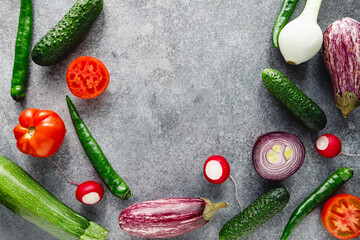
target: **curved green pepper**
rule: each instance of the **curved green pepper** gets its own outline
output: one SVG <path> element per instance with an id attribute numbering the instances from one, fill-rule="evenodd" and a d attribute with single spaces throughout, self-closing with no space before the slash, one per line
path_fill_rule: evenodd
<path id="1" fill-rule="evenodd" d="M 84 122 L 83 122 L 73 104 L 68 96 L 66 96 L 67 103 L 69 110 L 70 115 L 76 131 L 83 148 L 94 168 L 99 175 L 101 177 L 105 184 L 112 194 L 121 199 L 125 200 L 131 197 L 131 193 L 129 188 L 126 184 L 119 176 L 112 167 L 98 144 L 92 136 L 90 132 Z"/>
<path id="2" fill-rule="evenodd" d="M 11 89 L 10 93 L 12 98 L 17 101 L 25 97 L 25 88 L 27 77 L 29 65 L 30 51 L 32 35 L 33 12 L 32 11 L 32 0 L 22 0 L 21 2 L 19 19 L 17 36 L 15 46 L 15 54 L 13 70 L 12 78 L 11 83 Z"/>
<path id="3" fill-rule="evenodd" d="M 287 21 L 290 17 L 296 5 L 298 0 L 284 0 L 280 11 L 274 24 L 272 35 L 272 42 L 274 47 L 277 48 L 279 47 L 278 41 L 278 37 L 279 37 L 281 31 L 285 25 Z"/>
<path id="4" fill-rule="evenodd" d="M 302 202 L 295 210 L 291 216 L 285 228 L 281 237 L 281 240 L 287 240 L 291 233 L 307 215 L 311 212 L 324 200 L 330 195 L 340 186 L 352 178 L 353 174 L 353 170 L 349 167 L 345 167 L 337 170 L 323 183 Z"/>

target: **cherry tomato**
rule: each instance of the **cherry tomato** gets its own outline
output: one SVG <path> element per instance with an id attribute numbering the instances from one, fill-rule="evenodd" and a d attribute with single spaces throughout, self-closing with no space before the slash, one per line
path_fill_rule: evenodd
<path id="1" fill-rule="evenodd" d="M 17 146 L 20 151 L 26 154 L 37 157 L 48 157 L 52 155 L 57 152 L 64 139 L 66 131 L 65 125 L 63 121 L 58 114 L 52 111 L 48 110 L 41 110 L 30 108 L 22 112 L 19 117 L 19 123 L 13 130 L 15 138 L 17 139 Z"/>
<path id="2" fill-rule="evenodd" d="M 85 99 L 93 98 L 98 96 L 105 91 L 109 83 L 110 78 L 109 73 L 107 69 L 103 63 L 99 60 L 93 57 L 86 56 L 82 56 L 77 58 L 71 62 L 67 69 L 66 76 L 67 85 L 72 93 L 77 97 Z"/>
<path id="3" fill-rule="evenodd" d="M 321 215 L 321 219 L 323 224 L 327 231 L 337 238 L 340 239 L 351 239 L 355 238 L 360 235 L 360 200 L 358 197 L 348 194 L 340 194 L 333 197 L 326 202 L 322 210 Z"/>

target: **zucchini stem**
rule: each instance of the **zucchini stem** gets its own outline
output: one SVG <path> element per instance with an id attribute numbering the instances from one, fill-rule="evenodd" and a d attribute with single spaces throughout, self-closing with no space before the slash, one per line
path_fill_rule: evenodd
<path id="1" fill-rule="evenodd" d="M 75 185 L 79 186 L 80 184 L 77 183 L 69 179 L 67 175 L 65 173 L 60 167 L 57 162 L 49 157 L 48 158 L 60 171 L 69 182 Z"/>

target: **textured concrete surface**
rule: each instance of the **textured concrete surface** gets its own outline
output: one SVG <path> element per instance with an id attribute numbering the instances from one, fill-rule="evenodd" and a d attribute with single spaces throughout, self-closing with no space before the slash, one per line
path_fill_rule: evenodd
<path id="1" fill-rule="evenodd" d="M 174 238 L 180 240 L 190 239 L 215 240 L 221 227 L 240 210 L 235 197 L 233 183 L 229 180 L 220 185 L 212 185 L 205 180 L 202 171 L 204 161 L 211 155 L 219 154 L 227 158 L 231 167 L 231 173 L 238 183 L 240 199 L 245 207 L 266 190 L 279 185 L 287 187 L 291 193 L 290 202 L 283 211 L 248 237 L 252 240 L 258 239 L 267 240 L 279 239 L 286 223 L 294 208 L 336 169 L 343 166 L 354 168 L 354 177 L 336 192 L 360 196 L 359 179 L 359 158 L 340 156 L 333 159 L 326 159 L 318 155 L 314 146 L 317 137 L 324 133 L 334 133 L 342 139 L 344 152 L 360 153 L 359 126 L 360 109 L 353 111 L 348 119 L 344 119 L 334 104 L 330 79 L 319 54 L 306 63 L 298 66 L 290 66 L 285 63 L 278 49 L 273 48 L 271 42 L 272 26 L 282 2 L 278 0 L 257 1 L 213 0 L 193 1 L 145 0 L 125 1 L 105 0 L 103 12 L 79 46 L 63 61 L 51 67 L 41 67 L 31 62 L 26 99 L 20 103 L 14 102 L 9 95 L 20 1 L 3 1 L 0 10 L 0 73 L 2 77 L 0 84 L 0 154 L 12 159 L 22 167 L 41 184 L 63 202 L 90 219 L 104 225 L 110 232 L 107 239 L 137 239 L 122 232 L 117 223 L 118 214 L 127 206 L 140 201 L 169 197 L 207 197 L 215 202 L 226 201 L 230 206 L 217 212 L 214 218 L 202 228 L 188 234 Z M 93 179 L 100 181 L 81 147 L 69 116 L 65 100 L 66 94 L 71 97 L 79 112 L 115 169 L 127 182 L 133 193 L 131 199 L 124 201 L 114 198 L 106 188 L 104 199 L 95 206 L 82 205 L 74 198 L 75 189 L 48 160 L 27 156 L 17 150 L 12 130 L 17 123 L 19 114 L 27 108 L 49 109 L 57 112 L 63 119 L 68 130 L 63 144 L 53 157 L 73 180 L 79 182 Z M 265 180 L 258 176 L 251 163 L 251 150 L 254 142 L 259 135 L 276 130 L 291 132 L 302 140 L 306 149 L 305 162 L 299 171 L 285 181 L 273 182 Z M 261 81 L 261 71 L 268 67 L 277 69 L 286 74 L 302 90 L 323 108 L 328 118 L 327 128 L 315 135 L 298 124 L 268 93 Z M 104 62 L 110 72 L 111 80 L 108 89 L 98 98 L 90 100 L 78 99 L 69 92 L 65 80 L 65 72 L 68 65 L 73 59 L 82 55 L 94 56 Z M 50 235 L 0 205 L 0 240 L 37 240 L 54 239 Z M 34 0 L 34 18 L 33 45 L 65 15 L 75 1 L 70 0 L 56 1 Z M 351 17 L 360 21 L 360 2 L 356 0 L 324 1 L 319 14 L 319 24 L 323 30 L 332 22 L 343 17 Z M 301 240 L 315 239 L 322 240 L 334 239 L 323 227 L 320 220 L 321 207 L 317 207 L 300 225 L 293 233 L 292 239 Z M 299 15 L 306 1 L 299 1 L 291 19 Z"/>

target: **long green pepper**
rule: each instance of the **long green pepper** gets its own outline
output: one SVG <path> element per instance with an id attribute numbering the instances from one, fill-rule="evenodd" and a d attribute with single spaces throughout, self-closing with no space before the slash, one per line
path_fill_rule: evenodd
<path id="1" fill-rule="evenodd" d="M 28 71 L 29 65 L 30 52 L 32 35 L 33 12 L 32 11 L 32 0 L 21 0 L 18 28 L 17 36 L 15 46 L 15 54 L 13 70 L 12 78 L 11 83 L 11 96 L 15 101 L 19 101 L 20 99 L 25 97 L 25 89 Z"/>
<path id="2" fill-rule="evenodd" d="M 302 202 L 295 210 L 291 216 L 285 228 L 281 237 L 281 240 L 285 240 L 288 239 L 293 230 L 297 227 L 304 218 L 311 212 L 323 201 L 327 198 L 339 187 L 346 182 L 352 178 L 353 174 L 353 170 L 348 167 L 343 167 L 345 168 L 340 168 L 336 171 L 323 183 Z"/>
<path id="3" fill-rule="evenodd" d="M 278 37 L 279 37 L 281 31 L 287 22 L 291 15 L 296 5 L 298 0 L 284 0 L 280 11 L 278 15 L 274 24 L 272 35 L 272 42 L 274 47 L 277 48 L 279 47 L 278 41 Z"/>
<path id="4" fill-rule="evenodd" d="M 68 96 L 66 96 L 67 103 L 70 115 L 74 126 L 80 141 L 88 157 L 94 168 L 102 179 L 107 187 L 113 195 L 121 199 L 125 200 L 131 197 L 131 193 L 129 188 L 126 184 L 114 170 L 98 144 L 92 136 L 90 132 L 85 124 L 80 117 L 72 102 Z"/>

